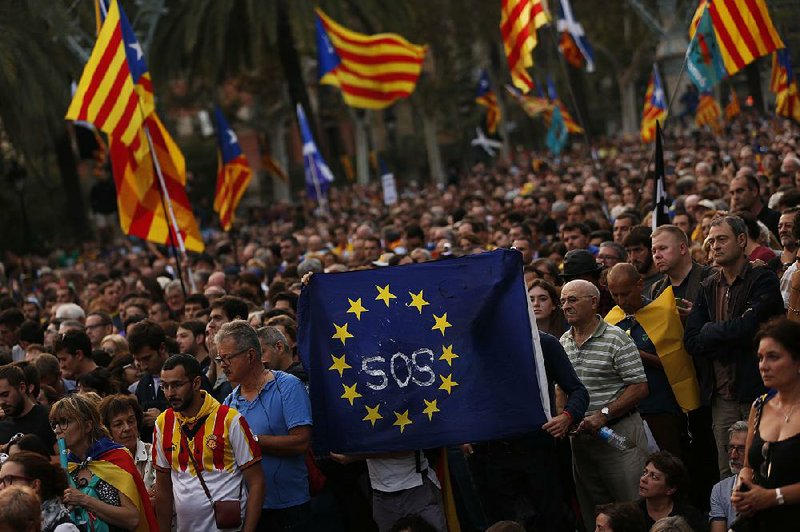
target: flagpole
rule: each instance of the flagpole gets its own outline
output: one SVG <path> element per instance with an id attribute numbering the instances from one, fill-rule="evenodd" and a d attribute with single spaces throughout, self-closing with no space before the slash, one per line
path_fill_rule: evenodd
<path id="1" fill-rule="evenodd" d="M 308 154 L 303 156 L 307 158 L 307 166 L 311 172 L 312 176 L 312 180 L 316 194 L 319 207 L 321 214 L 326 215 L 327 213 L 327 200 L 323 197 L 318 177 L 316 171 L 316 166 L 314 163 L 312 154 Z"/>
<path id="2" fill-rule="evenodd" d="M 146 121 L 143 126 L 148 143 L 154 168 L 158 177 L 160 194 L 162 203 L 162 207 L 169 218 L 172 226 L 172 231 L 170 231 L 170 238 L 175 255 L 181 286 L 184 296 L 187 296 L 179 254 L 188 262 L 184 241 L 179 228 L 171 200 L 165 182 L 160 164 L 154 146 L 149 128 Z M 197 289 L 190 265 L 186 264 L 186 269 L 191 286 L 193 292 Z M 177 238 L 178 249 L 176 249 L 175 242 Z"/>
<path id="3" fill-rule="evenodd" d="M 557 36 L 557 24 L 550 24 L 552 31 L 549 33 L 555 47 L 556 52 L 559 58 L 559 61 L 573 105 L 579 123 L 583 131 L 583 135 L 591 156 L 596 168 L 599 168 L 599 162 L 596 154 L 592 146 L 586 125 L 584 121 L 571 84 L 569 78 L 568 70 L 563 55 L 559 50 Z"/>

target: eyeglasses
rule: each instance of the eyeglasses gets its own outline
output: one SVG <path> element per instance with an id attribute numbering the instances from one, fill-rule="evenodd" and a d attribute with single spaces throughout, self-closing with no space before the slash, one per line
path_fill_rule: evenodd
<path id="1" fill-rule="evenodd" d="M 54 432 L 60 431 L 64 431 L 69 427 L 70 420 L 62 419 L 58 421 L 51 421 L 50 424 L 51 427 Z"/>
<path id="2" fill-rule="evenodd" d="M 580 299 L 587 298 L 591 298 L 595 296 L 570 296 L 566 298 L 561 298 L 560 301 L 561 305 L 563 306 L 567 304 L 574 305 Z"/>
<path id="3" fill-rule="evenodd" d="M 241 355 L 249 351 L 249 348 L 237 352 L 230 355 L 223 356 L 221 355 L 214 358 L 215 362 L 221 365 L 229 365 L 232 359 Z"/>
<path id="4" fill-rule="evenodd" d="M 744 453 L 746 449 L 744 445 L 726 445 L 726 451 L 729 455 L 734 449 L 739 455 L 744 454 Z"/>
<path id="5" fill-rule="evenodd" d="M 7 486 L 5 485 L 11 486 L 16 482 L 23 481 L 30 482 L 32 479 L 28 477 L 17 475 L 8 475 L 0 477 L 0 486 Z"/>
<path id="6" fill-rule="evenodd" d="M 185 385 L 191 381 L 187 381 L 177 382 L 161 382 L 159 386 L 160 389 L 165 392 L 173 389 L 177 390 Z"/>

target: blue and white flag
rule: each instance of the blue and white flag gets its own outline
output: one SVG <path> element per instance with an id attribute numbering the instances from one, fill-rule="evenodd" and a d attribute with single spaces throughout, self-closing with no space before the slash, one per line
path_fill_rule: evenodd
<path id="1" fill-rule="evenodd" d="M 310 198 L 319 200 L 321 195 L 323 198 L 327 193 L 330 183 L 334 181 L 334 176 L 317 148 L 310 130 L 305 114 L 301 105 L 298 103 L 296 108 L 301 137 L 303 144 L 303 155 L 305 171 L 305 178 L 307 193 Z"/>

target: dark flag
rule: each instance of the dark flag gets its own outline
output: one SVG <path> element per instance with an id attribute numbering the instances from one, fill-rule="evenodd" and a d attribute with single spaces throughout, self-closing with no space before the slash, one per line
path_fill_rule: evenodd
<path id="1" fill-rule="evenodd" d="M 660 122 L 656 121 L 656 128 L 655 151 L 655 185 L 654 204 L 652 218 L 652 228 L 655 229 L 656 227 L 670 223 L 669 210 L 669 206 L 667 201 L 664 158 L 663 151 L 663 137 Z"/>
<path id="2" fill-rule="evenodd" d="M 299 352 L 309 372 L 316 452 L 368 453 L 428 448 L 501 438 L 537 430 L 549 411 L 538 333 L 525 288 L 520 253 L 508 250 L 500 250 L 456 259 L 343 273 L 314 275 L 299 298 Z"/>

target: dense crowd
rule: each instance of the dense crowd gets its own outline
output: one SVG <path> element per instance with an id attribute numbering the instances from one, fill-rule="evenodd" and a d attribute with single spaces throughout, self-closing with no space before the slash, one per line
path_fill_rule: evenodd
<path id="1" fill-rule="evenodd" d="M 206 228 L 207 251 L 180 262 L 166 249 L 102 230 L 102 239 L 75 252 L 60 250 L 47 257 L 4 255 L 0 302 L 0 461 L 0 521 L 6 529 L 58 531 L 89 530 L 446 530 L 458 518 L 461 530 L 636 530 L 726 530 L 733 525 L 755 530 L 792 530 L 800 520 L 800 470 L 797 465 L 800 392 L 800 275 L 796 263 L 800 229 L 800 127 L 750 115 L 738 118 L 720 134 L 674 126 L 667 130 L 664 154 L 671 223 L 651 229 L 655 177 L 652 146 L 621 139 L 599 141 L 592 152 L 579 144 L 558 160 L 518 148 L 507 161 L 452 173 L 446 186 L 407 182 L 394 205 L 384 205 L 378 186 L 333 186 L 324 211 L 308 198 L 247 211 L 231 234 Z M 297 302 L 306 275 L 405 265 L 484 252 L 509 247 L 521 252 L 528 292 L 539 329 L 553 416 L 537 433 L 440 450 L 423 450 L 364 456 L 314 453 L 307 372 L 297 352 Z M 700 399 L 689 409 L 675 387 L 664 348 L 643 315 L 668 290 L 675 301 L 661 321 L 676 321 L 685 332 L 679 340 Z"/>

